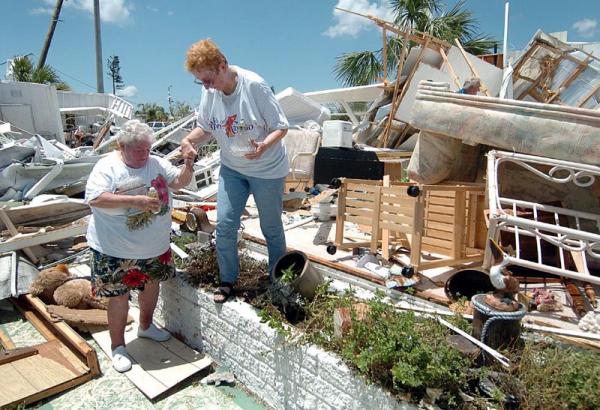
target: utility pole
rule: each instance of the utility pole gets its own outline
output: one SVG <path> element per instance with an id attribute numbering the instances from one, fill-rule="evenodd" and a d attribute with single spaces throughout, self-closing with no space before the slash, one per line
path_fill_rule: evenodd
<path id="1" fill-rule="evenodd" d="M 42 68 L 45 64 L 47 56 L 56 26 L 59 19 L 60 14 L 63 2 L 63 0 L 57 0 L 52 17 L 41 53 L 38 61 L 37 68 L 38 70 Z"/>
<path id="2" fill-rule="evenodd" d="M 172 85 L 169 85 L 168 88 L 168 101 L 169 111 L 172 118 L 174 118 L 173 105 L 173 99 L 171 93 L 171 91 Z"/>
<path id="3" fill-rule="evenodd" d="M 508 65 L 508 58 L 507 54 L 508 50 L 508 39 L 509 17 L 509 1 L 507 0 L 505 2 L 505 13 L 504 26 L 503 49 L 503 68 L 506 68 Z"/>
<path id="4" fill-rule="evenodd" d="M 100 17 L 100 13 L 99 0 L 94 0 L 94 11 L 95 33 L 96 60 L 97 93 L 104 93 L 103 75 L 103 71 L 102 64 L 103 66 L 102 51 L 101 38 Z"/>

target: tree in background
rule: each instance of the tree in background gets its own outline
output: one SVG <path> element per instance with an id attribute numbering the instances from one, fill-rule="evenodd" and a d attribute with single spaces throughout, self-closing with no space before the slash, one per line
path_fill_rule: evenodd
<path id="1" fill-rule="evenodd" d="M 146 122 L 155 121 L 167 121 L 169 116 L 164 107 L 160 106 L 155 103 L 141 103 L 143 104 L 138 104 L 135 113 L 136 116 L 143 118 Z"/>
<path id="2" fill-rule="evenodd" d="M 497 42 L 493 39 L 478 32 L 478 23 L 471 11 L 464 8 L 464 0 L 459 1 L 447 12 L 443 12 L 444 4 L 439 0 L 388 0 L 395 14 L 394 22 L 403 30 L 408 31 L 412 29 L 423 32 L 448 42 L 454 42 L 454 39 L 458 39 L 466 51 L 476 55 L 488 53 Z M 345 53 L 338 57 L 334 69 L 337 80 L 342 82 L 346 86 L 366 85 L 377 81 L 383 74 L 383 48 L 376 51 L 365 51 Z M 393 75 L 399 59 L 403 45 L 402 39 L 397 37 L 387 37 L 387 60 L 388 72 Z M 408 43 L 409 48 L 416 44 Z"/>
<path id="3" fill-rule="evenodd" d="M 172 114 L 175 121 L 176 121 L 189 115 L 190 114 L 194 111 L 192 107 L 188 103 L 180 101 L 175 101 L 172 105 Z"/>
<path id="4" fill-rule="evenodd" d="M 17 57 L 12 60 L 12 79 L 15 81 L 26 82 L 30 82 L 42 84 L 53 85 L 59 90 L 63 90 L 67 91 L 71 89 L 68 84 L 62 82 L 60 78 L 54 69 L 48 65 L 44 65 L 39 68 L 34 68 L 33 64 L 27 56 L 22 57 Z"/>
<path id="5" fill-rule="evenodd" d="M 118 56 L 114 55 L 108 58 L 107 61 L 108 72 L 107 75 L 112 81 L 112 86 L 113 94 L 116 94 L 116 90 L 122 90 L 124 82 L 120 73 L 120 60 Z"/>

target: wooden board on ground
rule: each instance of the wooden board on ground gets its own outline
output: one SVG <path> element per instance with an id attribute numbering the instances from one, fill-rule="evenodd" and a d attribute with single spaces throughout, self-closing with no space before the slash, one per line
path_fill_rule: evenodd
<path id="1" fill-rule="evenodd" d="M 77 326 L 81 324 L 94 325 L 108 325 L 107 311 L 100 309 L 72 309 L 64 306 L 54 305 L 46 305 L 48 313 L 54 318 L 63 320 L 72 326 Z M 126 323 L 130 324 L 133 322 L 133 318 L 129 315 Z"/>
<path id="2" fill-rule="evenodd" d="M 131 358 L 133 363 L 132 369 L 124 374 L 135 386 L 149 398 L 153 399 L 194 374 L 210 366 L 213 359 L 192 349 L 172 336 L 168 341 L 159 343 L 148 339 L 137 337 L 138 323 L 134 323 L 126 328 L 125 339 L 127 351 Z M 111 344 L 108 330 L 93 333 L 93 338 L 107 355 L 111 357 Z M 139 316 L 137 309 L 131 308 L 130 313 L 134 318 Z"/>
<path id="3" fill-rule="evenodd" d="M 97 362 L 93 360 L 95 356 L 86 355 L 85 348 L 91 349 L 88 344 L 80 345 L 78 338 L 71 334 L 72 330 L 62 322 L 55 323 L 47 320 L 46 313 L 38 304 L 42 303 L 36 298 L 32 298 L 28 295 L 12 301 L 27 320 L 46 338 L 47 342 L 30 347 L 31 354 L 17 355 L 10 360 L 5 360 L 0 366 L 0 379 L 4 382 L 0 394 L 0 408 L 17 406 L 30 404 L 63 391 L 87 381 L 99 373 Z"/>

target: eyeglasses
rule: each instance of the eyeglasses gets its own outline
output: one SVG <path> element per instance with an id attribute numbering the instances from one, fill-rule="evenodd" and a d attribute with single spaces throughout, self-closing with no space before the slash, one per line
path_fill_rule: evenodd
<path id="1" fill-rule="evenodd" d="M 212 71 L 211 72 L 210 78 L 206 78 L 203 80 L 201 80 L 197 78 L 195 78 L 193 82 L 198 85 L 208 88 L 213 86 L 215 82 L 215 77 L 217 73 L 218 72 Z"/>

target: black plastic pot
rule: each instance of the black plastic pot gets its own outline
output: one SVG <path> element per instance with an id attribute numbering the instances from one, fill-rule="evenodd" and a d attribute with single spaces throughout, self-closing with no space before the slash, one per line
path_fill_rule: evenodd
<path id="1" fill-rule="evenodd" d="M 306 254 L 300 251 L 291 251 L 282 256 L 275 264 L 272 273 L 274 280 L 281 280 L 282 272 L 293 265 L 295 270 L 300 271 L 296 278 L 290 284 L 295 290 L 303 296 L 309 299 L 315 298 L 314 297 L 317 287 L 325 281 L 321 273 L 316 270 L 311 264 Z"/>
<path id="2" fill-rule="evenodd" d="M 447 297 L 451 300 L 455 301 L 462 297 L 466 297 L 470 300 L 472 296 L 496 290 L 490 282 L 489 275 L 482 270 L 474 269 L 465 269 L 456 272 L 446 281 L 444 290 Z"/>

